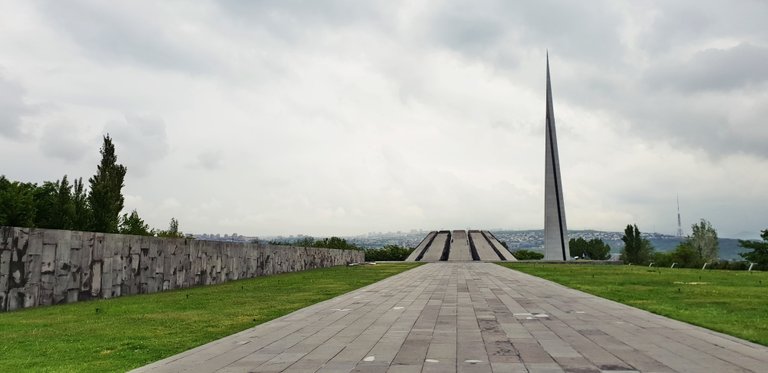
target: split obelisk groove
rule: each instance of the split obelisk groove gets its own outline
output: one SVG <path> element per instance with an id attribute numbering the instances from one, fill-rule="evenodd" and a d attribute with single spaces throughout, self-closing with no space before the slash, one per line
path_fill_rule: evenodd
<path id="1" fill-rule="evenodd" d="M 568 242 L 566 221 L 559 164 L 559 158 L 556 134 L 548 54 L 547 53 L 546 70 L 546 121 L 545 190 L 545 223 L 544 234 L 545 260 L 569 260 L 570 256 Z"/>

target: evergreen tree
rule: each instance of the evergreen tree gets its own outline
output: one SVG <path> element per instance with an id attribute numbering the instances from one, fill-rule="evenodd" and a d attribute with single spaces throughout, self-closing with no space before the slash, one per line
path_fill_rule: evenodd
<path id="1" fill-rule="evenodd" d="M 125 166 L 117 163 L 117 157 L 115 153 L 115 148 L 109 135 L 103 137 L 103 145 L 100 151 L 102 158 L 95 175 L 89 179 L 90 189 L 88 200 L 92 213 L 92 229 L 97 232 L 114 233 L 118 232 L 119 214 L 123 208 L 124 202 L 124 198 L 121 192 L 124 185 L 124 178 L 127 170 Z"/>

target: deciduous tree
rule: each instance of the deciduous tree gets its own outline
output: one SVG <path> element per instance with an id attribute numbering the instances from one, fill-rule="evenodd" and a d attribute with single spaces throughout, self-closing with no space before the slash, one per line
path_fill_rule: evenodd
<path id="1" fill-rule="evenodd" d="M 638 264 L 643 264 L 648 263 L 653 252 L 653 248 L 649 241 L 641 236 L 641 233 L 636 225 L 627 225 L 622 241 L 626 244 L 622 252 L 622 259 L 625 263 Z"/>
<path id="2" fill-rule="evenodd" d="M 701 255 L 700 251 L 692 244 L 690 240 L 687 240 L 680 243 L 674 251 L 670 253 L 671 258 L 674 263 L 677 263 L 677 266 L 682 267 L 694 268 L 701 267 L 705 261 Z"/>
<path id="3" fill-rule="evenodd" d="M 56 229 L 74 229 L 73 222 L 75 215 L 75 207 L 72 198 L 72 191 L 66 174 L 62 179 L 54 182 L 47 181 L 35 189 L 34 195 L 36 207 L 35 222 L 36 227 Z"/>
<path id="4" fill-rule="evenodd" d="M 174 238 L 183 238 L 184 234 L 179 231 L 179 223 L 175 218 L 171 218 L 169 225 L 169 229 L 164 231 L 159 231 L 155 234 L 159 237 Z"/>
<path id="5" fill-rule="evenodd" d="M 8 226 L 31 227 L 34 225 L 35 210 L 34 195 L 35 185 L 28 183 L 12 182 L 8 180 L 3 176 L 0 176 L 0 225 Z"/>
<path id="6" fill-rule="evenodd" d="M 710 222 L 702 218 L 698 224 L 692 224 L 692 234 L 687 240 L 693 248 L 697 250 L 701 258 L 705 261 L 710 261 L 718 259 L 719 253 L 719 243 L 716 231 L 712 226 Z"/>
<path id="7" fill-rule="evenodd" d="M 752 250 L 751 251 L 738 254 L 750 262 L 756 263 L 763 269 L 768 269 L 768 229 L 762 231 L 761 237 L 764 242 L 745 240 L 739 240 L 739 245 L 744 248 Z"/>
<path id="8" fill-rule="evenodd" d="M 78 178 L 73 181 L 72 194 L 73 215 L 72 222 L 72 229 L 83 231 L 90 230 L 92 218 L 92 212 L 88 203 L 88 195 L 85 190 L 82 178 Z"/>
<path id="9" fill-rule="evenodd" d="M 140 218 L 135 208 L 130 214 L 123 214 L 120 220 L 119 233 L 124 234 L 138 235 L 147 236 L 151 236 L 155 234 L 144 221 L 144 220 Z"/>
<path id="10" fill-rule="evenodd" d="M 49 228 L 55 229 L 57 224 L 59 212 L 56 203 L 57 186 L 53 182 L 47 181 L 41 185 L 36 187 L 33 191 L 35 207 L 35 212 L 34 227 Z"/>
<path id="11" fill-rule="evenodd" d="M 599 238 L 595 238 L 588 241 L 581 237 L 574 239 L 570 239 L 569 244 L 570 251 L 572 255 L 579 256 L 585 259 L 598 260 L 606 260 L 610 258 L 610 246 L 600 239 Z"/>

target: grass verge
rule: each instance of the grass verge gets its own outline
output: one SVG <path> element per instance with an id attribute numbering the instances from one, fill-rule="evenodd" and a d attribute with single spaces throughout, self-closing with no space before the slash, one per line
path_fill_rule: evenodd
<path id="1" fill-rule="evenodd" d="M 503 266 L 559 283 L 569 287 L 668 317 L 738 337 L 768 346 L 768 272 L 655 268 L 633 266 L 512 263 L 504 263 Z"/>
<path id="2" fill-rule="evenodd" d="M 336 267 L 241 280 L 223 284 L 145 295 L 140 295 L 25 310 L 0 314 L 0 372 L 58 372 L 62 371 L 93 372 L 126 371 L 257 325 L 310 305 L 370 284 L 419 265 L 415 264 L 381 264 L 374 266 Z"/>

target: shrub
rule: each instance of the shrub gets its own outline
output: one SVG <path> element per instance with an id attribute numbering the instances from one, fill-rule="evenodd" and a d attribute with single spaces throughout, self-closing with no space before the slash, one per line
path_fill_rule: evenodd
<path id="1" fill-rule="evenodd" d="M 369 249 L 365 250 L 365 262 L 380 261 L 403 261 L 415 250 L 395 245 L 387 245 L 382 248 L 376 249 Z"/>
<path id="2" fill-rule="evenodd" d="M 673 262 L 676 262 L 678 267 L 695 268 L 699 268 L 703 266 L 705 261 L 698 250 L 687 240 L 679 244 L 675 250 L 670 253 Z"/>
<path id="3" fill-rule="evenodd" d="M 540 260 L 544 258 L 544 254 L 538 252 L 527 250 L 522 249 L 516 251 L 512 253 L 516 259 L 521 260 Z"/>
<path id="4" fill-rule="evenodd" d="M 286 241 L 279 241 L 277 240 L 269 241 L 269 244 L 274 245 L 280 245 L 302 247 L 307 247 L 324 248 L 346 250 L 363 250 L 353 243 L 349 243 L 346 239 L 335 237 L 320 239 L 315 239 L 312 237 L 304 237 L 298 240 L 292 242 Z"/>
<path id="5" fill-rule="evenodd" d="M 652 261 L 656 267 L 670 267 L 674 263 L 675 263 L 671 253 L 659 252 L 654 252 L 652 256 Z"/>
<path id="6" fill-rule="evenodd" d="M 735 270 L 748 270 L 750 263 L 746 261 L 736 261 L 720 260 L 718 261 L 714 261 L 708 264 L 707 268 L 710 269 Z"/>

